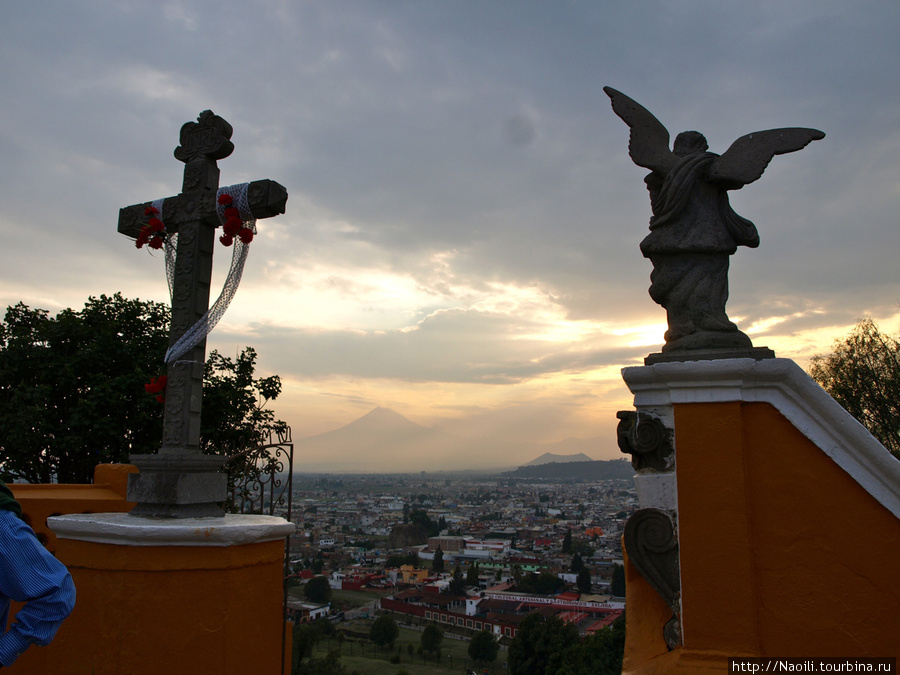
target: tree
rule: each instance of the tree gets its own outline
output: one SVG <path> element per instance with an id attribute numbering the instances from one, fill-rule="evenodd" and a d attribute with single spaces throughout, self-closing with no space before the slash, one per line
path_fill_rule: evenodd
<path id="1" fill-rule="evenodd" d="M 125 299 L 118 293 L 113 296 L 90 297 L 81 311 L 66 309 L 51 318 L 46 310 L 32 309 L 21 303 L 8 308 L 0 332 L 0 470 L 5 474 L 36 482 L 90 483 L 96 463 L 127 461 L 129 453 L 152 453 L 160 448 L 162 407 L 143 387 L 162 372 L 162 359 L 168 344 L 169 309 L 163 304 Z"/>
<path id="2" fill-rule="evenodd" d="M 479 586 L 479 566 L 477 560 L 470 565 L 467 571 L 466 578 L 466 584 L 469 586 Z"/>
<path id="3" fill-rule="evenodd" d="M 556 659 L 556 668 L 553 672 L 559 675 L 618 675 L 622 670 L 625 640 L 625 617 L 623 613 L 610 625 L 591 634 L 563 654 L 561 659 Z"/>
<path id="4" fill-rule="evenodd" d="M 499 644 L 496 638 L 490 631 L 482 630 L 473 637 L 469 644 L 468 651 L 470 658 L 477 662 L 490 663 L 496 659 L 499 649 Z"/>
<path id="5" fill-rule="evenodd" d="M 578 573 L 576 580 L 576 586 L 581 594 L 590 594 L 592 589 L 592 579 L 590 569 L 583 566 Z"/>
<path id="6" fill-rule="evenodd" d="M 296 623 L 293 628 L 292 650 L 292 661 L 293 665 L 292 670 L 296 671 L 299 664 L 302 660 L 311 657 L 315 646 L 321 638 L 321 634 L 317 626 L 311 623 Z"/>
<path id="7" fill-rule="evenodd" d="M 574 624 L 566 623 L 555 617 L 546 619 L 537 612 L 532 612 L 521 621 L 517 634 L 510 644 L 508 654 L 509 672 L 513 675 L 541 675 L 547 673 L 559 673 L 567 652 L 577 648 L 580 640 L 578 631 Z"/>
<path id="8" fill-rule="evenodd" d="M 278 472 L 284 467 L 276 465 L 269 468 L 250 453 L 268 441 L 273 432 L 283 432 L 287 427 L 285 422 L 275 419 L 274 412 L 266 407 L 268 402 L 277 398 L 283 388 L 278 375 L 254 378 L 257 354 L 254 348 L 247 346 L 234 360 L 213 350 L 205 363 L 201 425 L 200 450 L 207 454 L 221 454 L 231 457 L 226 465 L 229 484 L 228 495 L 234 494 L 234 503 L 226 503 L 226 510 L 238 510 L 243 499 L 252 493 L 255 481 L 268 469 Z"/>
<path id="9" fill-rule="evenodd" d="M 610 593 L 614 596 L 621 597 L 625 597 L 626 591 L 626 586 L 624 566 L 615 563 L 610 586 Z"/>
<path id="10" fill-rule="evenodd" d="M 572 552 L 572 537 L 571 530 L 567 529 L 563 540 L 562 547 L 562 552 L 567 554 Z"/>
<path id="11" fill-rule="evenodd" d="M 833 353 L 826 355 L 816 355 L 811 359 L 810 375 L 840 404 L 863 425 L 896 457 L 900 458 L 900 340 L 896 337 L 882 333 L 872 319 L 864 318 L 858 322 L 849 336 L 835 342 Z"/>
<path id="12" fill-rule="evenodd" d="M 547 571 L 543 571 L 539 574 L 532 572 L 526 575 L 522 575 L 516 582 L 517 590 L 523 593 L 530 593 L 542 595 L 549 595 L 557 592 L 563 588 L 565 582 L 554 574 Z"/>
<path id="13" fill-rule="evenodd" d="M 328 601 L 332 594 L 330 585 L 327 577 L 323 576 L 313 576 L 304 586 L 304 595 L 310 602 L 319 603 L 324 603 Z"/>
<path id="14" fill-rule="evenodd" d="M 383 614 L 375 620 L 370 628 L 369 639 L 380 647 L 392 646 L 399 634 L 399 629 L 393 617 L 389 614 Z"/>
<path id="15" fill-rule="evenodd" d="M 465 595 L 465 578 L 462 574 L 458 563 L 454 569 L 453 573 L 448 586 L 448 593 L 455 595 Z"/>
<path id="16" fill-rule="evenodd" d="M 89 483 L 95 466 L 99 463 L 127 461 L 129 454 L 154 454 L 160 447 L 162 432 L 162 406 L 144 387 L 165 372 L 164 355 L 168 346 L 170 314 L 166 305 L 150 301 L 130 300 L 117 293 L 112 296 L 89 297 L 82 310 L 65 309 L 52 318 L 46 310 L 32 309 L 21 303 L 8 308 L 0 330 L 0 472 L 32 482 Z M 234 454 L 258 443 L 272 430 L 285 427 L 264 405 L 282 391 L 279 376 L 253 379 L 256 352 L 248 346 L 233 362 L 213 352 L 206 364 L 200 448 L 209 453 Z"/>
<path id="17" fill-rule="evenodd" d="M 438 627 L 433 624 L 428 624 L 423 631 L 420 639 L 420 643 L 423 651 L 429 654 L 438 654 L 443 638 L 443 633 Z"/>
<path id="18" fill-rule="evenodd" d="M 286 429 L 284 421 L 276 420 L 273 411 L 266 408 L 267 403 L 276 399 L 282 390 L 281 378 L 276 375 L 260 378 L 254 378 L 257 354 L 254 348 L 248 346 L 234 359 L 221 355 L 216 349 L 210 353 L 205 364 L 200 446 L 203 453 L 233 456 L 249 448 L 254 448 L 266 442 L 271 433 Z"/>
<path id="19" fill-rule="evenodd" d="M 439 528 L 438 523 L 432 521 L 424 509 L 413 508 L 409 513 L 408 518 L 410 524 L 420 526 L 425 532 L 427 537 L 433 537 L 439 535 Z"/>
<path id="20" fill-rule="evenodd" d="M 570 571 L 577 573 L 583 569 L 584 565 L 581 555 L 577 552 L 575 552 L 572 559 L 570 566 Z"/>
<path id="21" fill-rule="evenodd" d="M 434 554 L 432 566 L 432 571 L 437 572 L 444 572 L 444 555 L 442 550 L 439 545 Z"/>

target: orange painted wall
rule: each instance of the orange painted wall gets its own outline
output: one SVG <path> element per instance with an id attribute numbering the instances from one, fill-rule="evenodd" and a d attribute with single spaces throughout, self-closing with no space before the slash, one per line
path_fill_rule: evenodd
<path id="1" fill-rule="evenodd" d="M 900 557 L 900 521 L 768 403 L 683 403 L 674 406 L 680 560 L 681 567 L 683 647 L 666 653 L 661 645 L 662 628 L 669 615 L 664 604 L 626 559 L 627 601 L 627 642 L 623 673 L 726 672 L 728 655 L 815 657 L 900 656 L 900 587 L 895 580 Z"/>
<path id="2" fill-rule="evenodd" d="M 129 512 L 136 503 L 126 501 L 128 475 L 138 471 L 136 466 L 124 464 L 102 464 L 95 467 L 94 484 L 9 484 L 15 498 L 21 503 L 23 510 L 23 518 L 35 532 L 41 542 L 53 553 L 56 549 L 56 536 L 47 526 L 47 518 L 56 515 L 87 513 Z"/>
<path id="3" fill-rule="evenodd" d="M 16 664 L 17 672 L 38 674 L 81 675 L 169 675 L 281 673 L 283 540 L 231 547 L 144 547 L 111 545 L 60 539 L 57 554 L 73 575 L 78 595 L 77 605 L 49 647 L 29 649 Z"/>
<path id="4" fill-rule="evenodd" d="M 810 656 L 897 656 L 900 651 L 900 589 L 895 580 L 900 555 L 900 522 L 768 403 L 687 403 L 674 406 L 685 649 L 735 654 Z"/>

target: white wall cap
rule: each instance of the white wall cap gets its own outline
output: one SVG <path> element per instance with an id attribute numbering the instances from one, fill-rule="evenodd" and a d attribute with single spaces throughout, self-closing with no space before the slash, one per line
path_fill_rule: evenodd
<path id="1" fill-rule="evenodd" d="M 48 525 L 58 538 L 128 546 L 199 546 L 220 547 L 258 543 L 280 539 L 295 532 L 295 525 L 282 518 L 273 516 L 227 514 L 221 517 L 177 519 L 171 518 L 149 518 L 132 516 L 126 513 L 102 513 L 98 514 L 73 514 L 48 517 Z"/>
<path id="2" fill-rule="evenodd" d="M 622 370 L 622 376 L 634 396 L 635 407 L 685 403 L 707 403 L 740 401 L 769 403 L 778 410 L 805 436 L 830 457 L 876 499 L 896 516 L 900 518 L 900 463 L 866 429 L 829 395 L 791 359 L 725 359 L 688 362 L 663 362 L 648 366 L 629 367 Z"/>

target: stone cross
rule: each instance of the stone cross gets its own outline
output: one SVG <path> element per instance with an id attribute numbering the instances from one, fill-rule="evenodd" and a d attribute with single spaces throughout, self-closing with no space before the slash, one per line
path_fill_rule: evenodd
<path id="1" fill-rule="evenodd" d="M 223 515 L 218 506 L 225 498 L 227 479 L 219 470 L 227 458 L 202 454 L 199 449 L 202 390 L 206 345 L 205 338 L 187 353 L 168 365 L 162 444 L 157 455 L 131 455 L 130 459 L 141 471 L 130 476 L 128 499 L 137 503 L 132 515 L 159 517 L 202 517 Z M 220 173 L 215 161 L 228 157 L 233 150 L 231 125 L 210 111 L 203 111 L 196 122 L 185 123 L 180 132 L 180 144 L 174 152 L 176 158 L 185 163 L 182 193 L 164 201 L 160 217 L 168 234 L 178 232 L 173 288 L 170 347 L 207 312 L 209 302 L 215 230 L 220 223 L 215 206 Z M 271 179 L 249 183 L 247 198 L 254 218 L 265 218 L 284 213 L 287 196 L 285 188 Z M 147 221 L 148 202 L 120 209 L 118 228 L 119 233 L 136 238 Z"/>

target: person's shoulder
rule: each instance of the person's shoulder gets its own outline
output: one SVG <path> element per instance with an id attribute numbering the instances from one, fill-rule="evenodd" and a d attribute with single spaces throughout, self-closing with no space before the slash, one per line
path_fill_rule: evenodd
<path id="1" fill-rule="evenodd" d="M 20 536 L 24 533 L 28 533 L 33 535 L 32 529 L 14 512 L 4 509 L 0 509 L 0 531 L 6 536 Z"/>

